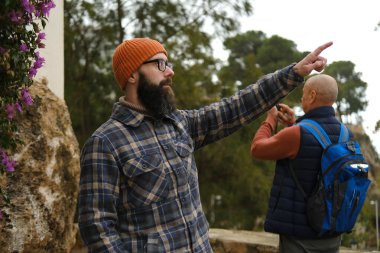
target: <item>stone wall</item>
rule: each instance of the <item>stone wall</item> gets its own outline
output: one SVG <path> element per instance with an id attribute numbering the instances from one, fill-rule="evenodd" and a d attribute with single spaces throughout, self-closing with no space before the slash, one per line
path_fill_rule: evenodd
<path id="1" fill-rule="evenodd" d="M 77 229 L 74 225 L 74 221 L 79 183 L 79 150 L 77 141 L 72 128 L 68 111 L 65 102 L 54 95 L 48 88 L 45 81 L 41 83 L 35 83 L 29 89 L 35 105 L 23 109 L 24 112 L 20 114 L 16 120 L 19 127 L 18 136 L 23 143 L 19 145 L 14 157 L 17 162 L 16 170 L 11 177 L 1 176 L 0 183 L 2 188 L 8 188 L 13 205 L 2 209 L 4 217 L 0 224 L 0 253 L 17 252 L 40 253 L 47 252 L 52 253 L 71 252 L 76 240 Z"/>

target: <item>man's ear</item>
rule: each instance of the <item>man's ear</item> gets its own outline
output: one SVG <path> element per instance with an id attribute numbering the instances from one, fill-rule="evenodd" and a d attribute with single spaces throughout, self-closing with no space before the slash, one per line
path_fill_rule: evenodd
<path id="1" fill-rule="evenodd" d="M 310 96 L 311 102 L 315 102 L 317 99 L 317 92 L 315 90 L 311 90 L 310 92 Z"/>
<path id="2" fill-rule="evenodd" d="M 128 83 L 136 83 L 137 81 L 137 72 L 133 72 L 135 73 L 132 73 L 130 77 L 128 79 Z"/>

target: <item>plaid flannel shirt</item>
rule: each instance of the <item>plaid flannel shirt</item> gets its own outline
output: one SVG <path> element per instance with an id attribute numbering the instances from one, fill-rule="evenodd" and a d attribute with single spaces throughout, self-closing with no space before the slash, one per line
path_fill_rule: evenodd
<path id="1" fill-rule="evenodd" d="M 193 152 L 201 147 L 227 136 L 253 120 L 269 109 L 293 89 L 303 82 L 303 78 L 294 73 L 291 65 L 272 74 L 266 75 L 255 84 L 249 86 L 233 96 L 197 110 L 178 110 L 160 120 L 156 120 L 132 110 L 120 103 L 115 104 L 110 119 L 97 129 L 85 144 L 81 154 L 81 168 L 79 202 L 79 226 L 82 237 L 90 252 L 212 252 L 208 235 L 208 223 L 203 212 L 199 193 L 198 174 Z"/>

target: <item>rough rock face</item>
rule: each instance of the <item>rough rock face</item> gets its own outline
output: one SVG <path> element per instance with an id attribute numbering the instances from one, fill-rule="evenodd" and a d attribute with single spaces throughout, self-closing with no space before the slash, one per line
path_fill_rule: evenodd
<path id="1" fill-rule="evenodd" d="M 77 229 L 74 225 L 74 219 L 76 208 L 79 179 L 79 152 L 78 143 L 72 129 L 70 117 L 65 102 L 54 95 L 48 88 L 46 82 L 36 83 L 29 88 L 35 105 L 25 108 L 23 113 L 16 119 L 19 125 L 19 137 L 23 142 L 18 148 L 14 157 L 18 164 L 12 177 L 0 177 L 0 183 L 7 186 L 13 206 L 11 207 L 1 208 L 4 215 L 3 219 L 0 223 L 0 248 L 2 253 L 13 252 L 48 253 L 70 252 L 75 243 Z"/>

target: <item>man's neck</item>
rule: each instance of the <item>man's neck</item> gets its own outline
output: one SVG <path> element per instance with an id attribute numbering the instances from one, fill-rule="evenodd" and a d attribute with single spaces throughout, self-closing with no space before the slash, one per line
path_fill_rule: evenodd
<path id="1" fill-rule="evenodd" d="M 129 100 L 127 96 L 122 96 L 124 97 L 120 97 L 119 102 L 123 104 L 129 108 L 140 113 L 147 115 L 149 115 L 149 113 L 147 109 L 138 101 Z"/>

